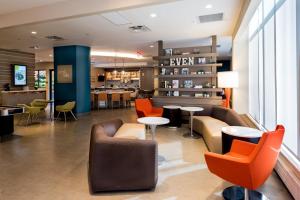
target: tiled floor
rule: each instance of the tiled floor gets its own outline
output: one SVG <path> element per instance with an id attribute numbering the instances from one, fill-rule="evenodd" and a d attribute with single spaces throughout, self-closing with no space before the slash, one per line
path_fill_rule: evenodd
<path id="1" fill-rule="evenodd" d="M 107 199 L 142 200 L 172 200 L 179 199 L 200 200 L 204 199 L 215 200 L 222 199 L 221 194 L 222 189 L 230 185 L 219 178 L 211 174 L 206 167 L 203 154 L 207 149 L 202 139 L 196 140 L 183 138 L 182 134 L 188 131 L 187 127 L 176 130 L 160 127 L 157 130 L 157 140 L 159 144 L 159 154 L 165 157 L 168 161 L 159 167 L 159 179 L 155 191 L 111 193 L 92 195 L 89 192 L 87 178 L 87 170 L 90 130 L 92 124 L 106 120 L 120 117 L 126 122 L 136 122 L 136 116 L 133 109 L 117 109 L 115 110 L 106 110 L 96 111 L 87 116 L 80 117 L 78 121 L 65 123 L 60 121 L 54 122 L 46 121 L 26 127 L 17 125 L 15 134 L 19 136 L 10 141 L 0 144 L 0 200 L 76 200 L 99 199 L 103 200 Z M 274 173 L 261 189 L 271 200 L 283 200 L 292 198 L 282 184 L 277 175 Z"/>

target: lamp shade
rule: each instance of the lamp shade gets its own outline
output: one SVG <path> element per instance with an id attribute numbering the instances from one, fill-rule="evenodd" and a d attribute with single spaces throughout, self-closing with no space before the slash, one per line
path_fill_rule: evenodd
<path id="1" fill-rule="evenodd" d="M 234 71 L 228 71 L 224 72 L 218 72 L 218 87 L 221 88 L 237 88 L 239 84 L 238 73 Z"/>

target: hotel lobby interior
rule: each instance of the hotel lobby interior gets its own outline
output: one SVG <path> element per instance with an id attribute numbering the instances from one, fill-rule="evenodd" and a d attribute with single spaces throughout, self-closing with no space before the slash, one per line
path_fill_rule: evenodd
<path id="1" fill-rule="evenodd" d="M 263 199 L 278 200 L 300 199 L 300 45 L 300 1 L 296 0 L 70 0 L 1 0 L 0 9 L 0 200 L 85 200 L 94 199 L 107 200 L 256 200 Z"/>

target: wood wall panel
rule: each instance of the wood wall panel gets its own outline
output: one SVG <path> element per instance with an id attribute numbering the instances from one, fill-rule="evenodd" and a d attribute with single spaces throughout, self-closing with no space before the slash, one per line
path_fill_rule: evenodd
<path id="1" fill-rule="evenodd" d="M 30 53 L 12 51 L 3 49 L 0 49 L 0 91 L 4 90 L 3 89 L 3 85 L 6 83 L 10 83 L 11 86 L 11 90 L 22 90 L 22 87 L 14 87 L 12 84 L 12 73 L 11 64 L 20 64 L 27 65 L 27 82 L 30 89 L 33 89 L 34 85 L 34 73 L 35 59 L 35 55 Z"/>

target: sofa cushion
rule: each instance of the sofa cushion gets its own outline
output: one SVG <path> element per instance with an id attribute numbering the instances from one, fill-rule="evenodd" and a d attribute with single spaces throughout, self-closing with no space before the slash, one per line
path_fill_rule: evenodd
<path id="1" fill-rule="evenodd" d="M 222 137 L 221 131 L 222 127 L 228 126 L 228 124 L 222 121 L 209 116 L 194 116 L 193 119 L 193 128 L 194 130 L 202 135 L 210 151 L 217 153 L 221 153 L 222 151 L 222 140 L 221 135 Z"/>
<path id="2" fill-rule="evenodd" d="M 114 137 L 119 138 L 136 139 L 144 140 L 146 139 L 145 130 L 145 125 L 141 124 L 133 123 L 124 123 L 118 130 L 116 133 Z"/>

